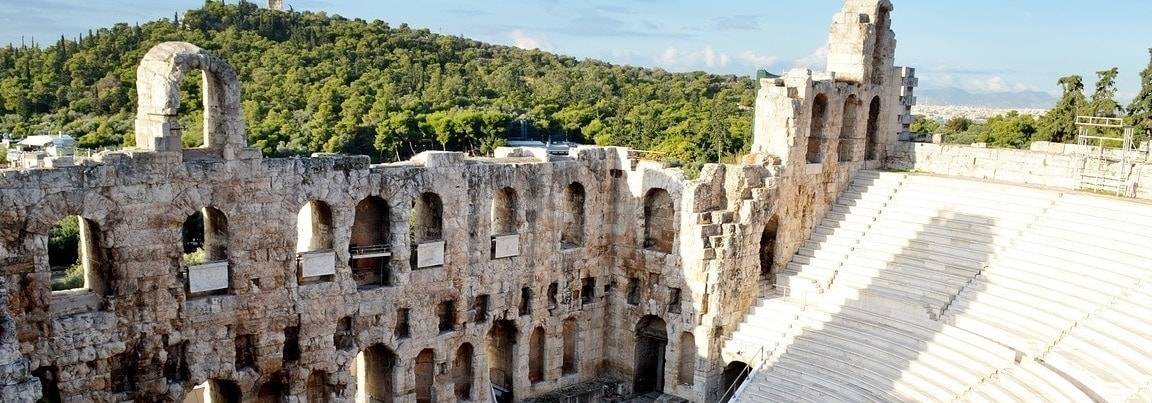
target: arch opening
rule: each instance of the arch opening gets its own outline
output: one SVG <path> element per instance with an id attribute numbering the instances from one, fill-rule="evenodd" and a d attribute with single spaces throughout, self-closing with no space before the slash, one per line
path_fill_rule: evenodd
<path id="1" fill-rule="evenodd" d="M 352 270 L 352 275 L 358 286 L 363 289 L 384 286 L 389 286 L 393 285 L 392 272 L 390 266 L 391 244 L 390 212 L 386 201 L 376 196 L 370 196 L 357 203 L 349 243 L 350 266 Z"/>
<path id="2" fill-rule="evenodd" d="M 779 225 L 779 221 L 778 216 L 774 215 L 766 223 L 762 233 L 760 243 L 760 273 L 762 277 L 768 277 L 772 275 L 775 263 L 776 255 L 776 247 Z"/>
<path id="3" fill-rule="evenodd" d="M 866 128 L 866 151 L 865 156 L 866 160 L 873 161 L 878 160 L 879 136 L 879 120 L 881 109 L 880 96 L 875 96 L 869 104 L 868 118 Z"/>
<path id="4" fill-rule="evenodd" d="M 53 293 L 75 290 L 86 290 L 96 295 L 103 296 L 109 293 L 106 281 L 106 272 L 108 265 L 107 253 L 101 247 L 99 227 L 93 222 L 77 215 L 70 215 L 60 220 L 48 232 L 47 260 L 51 274 L 50 286 Z"/>
<path id="5" fill-rule="evenodd" d="M 682 385 L 694 385 L 695 381 L 695 363 L 697 356 L 697 352 L 694 333 L 689 332 L 682 332 L 680 339 L 678 363 L 678 383 Z"/>
<path id="6" fill-rule="evenodd" d="M 673 200 L 665 189 L 655 188 L 648 191 L 644 199 L 643 208 L 643 227 L 644 231 L 643 246 L 647 249 L 668 253 L 672 252 L 675 236 L 674 209 Z"/>
<path id="7" fill-rule="evenodd" d="M 518 205 L 518 201 L 516 191 L 509 187 L 505 187 L 496 192 L 491 207 L 491 218 L 493 235 L 507 235 L 516 233 L 518 225 L 516 216 Z"/>
<path id="8" fill-rule="evenodd" d="M 648 314 L 637 323 L 636 328 L 635 370 L 633 382 L 633 392 L 638 395 L 642 395 L 652 391 L 663 392 L 664 388 L 664 377 L 666 360 L 665 356 L 668 342 L 666 322 L 661 318 Z"/>
<path id="9" fill-rule="evenodd" d="M 529 345 L 529 372 L 528 376 L 530 382 L 535 383 L 543 381 L 545 377 L 545 332 L 543 327 L 536 327 L 531 334 Z"/>
<path id="10" fill-rule="evenodd" d="M 854 160 L 856 141 L 857 109 L 858 100 L 855 95 L 849 95 L 844 104 L 843 111 L 843 115 L 838 147 L 839 162 L 849 162 Z"/>
<path id="11" fill-rule="evenodd" d="M 242 396 L 240 388 L 236 382 L 228 380 L 211 379 L 194 387 L 185 397 L 183 403 L 238 403 L 242 401 Z"/>
<path id="12" fill-rule="evenodd" d="M 357 382 L 357 401 L 369 401 L 390 403 L 394 401 L 395 390 L 393 377 L 397 359 L 396 355 L 387 346 L 376 344 L 362 351 L 357 355 L 355 363 L 355 370 Z"/>
<path id="13" fill-rule="evenodd" d="M 813 103 L 810 126 L 807 140 L 806 155 L 805 153 L 806 162 L 812 164 L 823 162 L 823 151 L 825 139 L 825 134 L 827 114 L 827 97 L 823 94 L 817 94 Z"/>
<path id="14" fill-rule="evenodd" d="M 513 391 L 515 372 L 515 365 L 514 361 L 517 330 L 513 322 L 506 320 L 496 320 L 487 334 L 487 352 L 489 363 L 489 379 L 491 383 L 492 393 L 498 401 L 510 402 L 514 400 Z"/>
<path id="15" fill-rule="evenodd" d="M 433 403 L 434 395 L 435 351 L 431 349 L 424 349 L 416 357 L 414 370 L 415 374 L 415 398 L 417 403 Z"/>
<path id="16" fill-rule="evenodd" d="M 563 219 L 561 237 L 562 247 L 567 248 L 574 248 L 583 244 L 584 240 L 585 210 L 585 201 L 586 195 L 583 185 L 577 182 L 574 182 L 566 187 L 564 194 Z"/>
<path id="17" fill-rule="evenodd" d="M 463 343 L 457 350 L 455 359 L 453 363 L 453 373 L 454 393 L 457 400 L 472 400 L 472 386 L 474 374 L 473 365 L 474 349 L 470 343 Z"/>
<path id="18" fill-rule="evenodd" d="M 227 294 L 231 288 L 231 279 L 228 252 L 230 237 L 227 215 L 215 208 L 210 206 L 201 209 L 188 216 L 182 226 L 183 264 L 187 271 L 185 285 L 190 297 Z"/>
<path id="19" fill-rule="evenodd" d="M 562 326 L 562 340 L 563 344 L 561 373 L 565 375 L 574 374 L 578 372 L 577 353 L 576 342 L 577 344 L 577 324 L 575 319 L 570 318 L 563 321 Z"/>

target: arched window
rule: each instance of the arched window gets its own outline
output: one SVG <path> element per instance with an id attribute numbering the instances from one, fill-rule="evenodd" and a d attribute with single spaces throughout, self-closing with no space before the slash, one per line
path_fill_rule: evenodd
<path id="1" fill-rule="evenodd" d="M 853 160 L 855 151 L 857 116 L 857 108 L 858 100 L 855 95 L 851 95 L 845 100 L 843 111 L 843 117 L 839 139 L 838 150 L 839 158 L 839 162 L 849 162 Z"/>
<path id="2" fill-rule="evenodd" d="M 97 225 L 91 221 L 73 214 L 61 220 L 48 231 L 48 262 L 51 273 L 51 288 L 53 292 L 76 290 L 87 290 L 96 295 L 102 296 L 108 293 L 105 280 L 108 264 L 106 250 L 100 247 L 100 232 Z"/>
<path id="3" fill-rule="evenodd" d="M 495 193 L 491 209 L 491 218 L 493 235 L 504 235 L 516 233 L 518 225 L 516 215 L 518 206 L 517 195 L 514 189 L 506 187 Z"/>
<path id="4" fill-rule="evenodd" d="M 411 219 L 414 241 L 418 243 L 441 240 L 442 238 L 442 225 L 443 209 L 440 197 L 436 193 L 427 192 L 422 194 L 416 199 L 412 213 Z"/>
<path id="5" fill-rule="evenodd" d="M 825 137 L 825 133 L 827 114 L 827 97 L 823 94 L 817 94 L 813 103 L 810 125 L 807 141 L 806 158 L 806 163 L 821 163 L 823 160 L 823 148 Z"/>
<path id="6" fill-rule="evenodd" d="M 354 221 L 351 230 L 349 245 L 349 250 L 351 258 L 350 265 L 354 279 L 359 287 L 366 288 L 392 285 L 392 279 L 390 267 L 391 245 L 390 214 L 388 205 L 381 197 L 371 196 L 362 200 L 356 205 Z"/>
<path id="7" fill-rule="evenodd" d="M 410 218 L 410 233 L 413 250 L 411 262 L 412 267 L 418 269 L 439 266 L 443 265 L 445 260 L 445 245 L 443 239 L 443 206 L 440 198 L 436 193 L 426 192 L 415 199 Z"/>
<path id="8" fill-rule="evenodd" d="M 301 208 L 298 214 L 297 229 L 297 252 L 306 252 L 324 250 L 329 250 L 333 248 L 333 222 L 332 211 L 328 204 L 322 201 L 310 201 Z"/>
<path id="9" fill-rule="evenodd" d="M 566 187 L 564 194 L 563 217 L 561 237 L 562 246 L 566 248 L 576 247 L 582 245 L 584 240 L 585 208 L 585 191 L 583 186 L 579 182 L 574 182 Z"/>
<path id="10" fill-rule="evenodd" d="M 417 355 L 414 367 L 416 388 L 416 403 L 431 403 L 433 400 L 434 376 L 436 363 L 434 350 L 430 349 L 424 349 Z"/>
<path id="11" fill-rule="evenodd" d="M 357 401 L 393 402 L 395 393 L 393 380 L 396 356 L 390 349 L 383 345 L 376 344 L 360 352 L 356 359 L 355 365 L 357 381 Z"/>
<path id="12" fill-rule="evenodd" d="M 868 114 L 868 119 L 866 127 L 866 160 L 873 161 L 878 159 L 878 154 L 877 150 L 879 146 L 879 120 L 881 109 L 880 96 L 875 96 L 870 103 Z"/>
<path id="13" fill-rule="evenodd" d="M 543 327 L 536 327 L 531 334 L 529 346 L 529 379 L 533 384 L 544 380 L 545 374 L 545 332 Z"/>
<path id="14" fill-rule="evenodd" d="M 666 190 L 658 188 L 654 188 L 647 193 L 644 199 L 644 248 L 668 253 L 672 251 L 675 236 L 674 209 L 672 198 Z"/>
<path id="15" fill-rule="evenodd" d="M 182 227 L 183 237 L 184 265 L 187 269 L 187 290 L 192 297 L 227 293 L 230 286 L 230 270 L 228 262 L 229 231 L 227 218 L 224 213 L 213 207 L 205 207 L 187 217 Z"/>

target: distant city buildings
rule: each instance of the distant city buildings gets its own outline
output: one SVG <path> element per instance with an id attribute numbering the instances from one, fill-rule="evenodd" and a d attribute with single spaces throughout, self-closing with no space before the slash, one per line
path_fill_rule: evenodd
<path id="1" fill-rule="evenodd" d="M 983 122 L 994 116 L 1006 114 L 1012 111 L 1016 111 L 1021 114 L 1028 115 L 1038 118 L 1049 110 L 1045 109 L 1023 108 L 999 108 L 979 106 L 929 105 L 916 105 L 912 107 L 912 115 L 923 115 L 929 119 L 937 121 L 942 123 L 956 117 L 964 117 L 976 122 Z"/>

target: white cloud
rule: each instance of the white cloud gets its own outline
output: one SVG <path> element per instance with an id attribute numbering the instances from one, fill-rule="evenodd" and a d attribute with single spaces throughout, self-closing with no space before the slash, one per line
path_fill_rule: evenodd
<path id="1" fill-rule="evenodd" d="M 1011 90 L 1011 86 L 1000 76 L 993 76 L 991 77 L 982 77 L 970 78 L 964 82 L 963 89 L 970 92 L 981 92 L 985 93 L 996 92 L 1006 92 Z"/>
<path id="2" fill-rule="evenodd" d="M 712 46 L 708 46 L 699 51 L 681 50 L 671 45 L 661 54 L 656 58 L 656 62 L 660 65 L 672 68 L 698 68 L 702 67 L 711 68 L 725 67 L 732 62 L 732 58 L 729 54 L 722 52 L 717 52 Z"/>
<path id="3" fill-rule="evenodd" d="M 508 34 L 508 38 L 512 40 L 515 47 L 527 50 L 535 49 L 544 50 L 550 50 L 552 47 L 550 42 L 545 35 L 533 35 L 525 32 L 519 29 L 517 29 Z"/>
<path id="4" fill-rule="evenodd" d="M 776 63 L 777 58 L 773 56 L 764 56 L 756 54 L 750 50 L 745 50 L 740 56 L 740 60 L 748 65 L 760 68 L 765 68 Z"/>
<path id="5" fill-rule="evenodd" d="M 813 53 L 795 60 L 794 64 L 796 68 L 805 68 L 813 70 L 824 70 L 827 68 L 829 48 L 828 44 L 827 43 L 817 48 Z"/>

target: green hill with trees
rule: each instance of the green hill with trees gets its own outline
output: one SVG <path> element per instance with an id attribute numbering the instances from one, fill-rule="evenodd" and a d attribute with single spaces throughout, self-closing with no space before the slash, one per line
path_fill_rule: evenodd
<path id="1" fill-rule="evenodd" d="M 247 1 L 236 4 L 208 1 L 201 9 L 137 26 L 119 24 L 73 39 L 63 38 L 48 46 L 0 47 L 0 132 L 20 136 L 61 131 L 75 135 L 83 149 L 132 143 L 135 102 L 135 71 L 140 59 L 151 46 L 164 41 L 185 41 L 201 46 L 235 66 L 243 83 L 243 106 L 250 144 L 269 156 L 305 155 L 314 151 L 370 155 L 374 161 L 397 161 L 427 149 L 446 149 L 486 155 L 525 120 L 535 134 L 564 134 L 576 142 L 624 146 L 663 152 L 672 163 L 697 167 L 745 152 L 750 141 L 753 82 L 750 78 L 638 68 L 489 44 L 411 27 L 310 12 L 267 10 Z M 203 140 L 199 73 L 185 78 L 181 113 L 186 145 L 192 146 Z"/>

